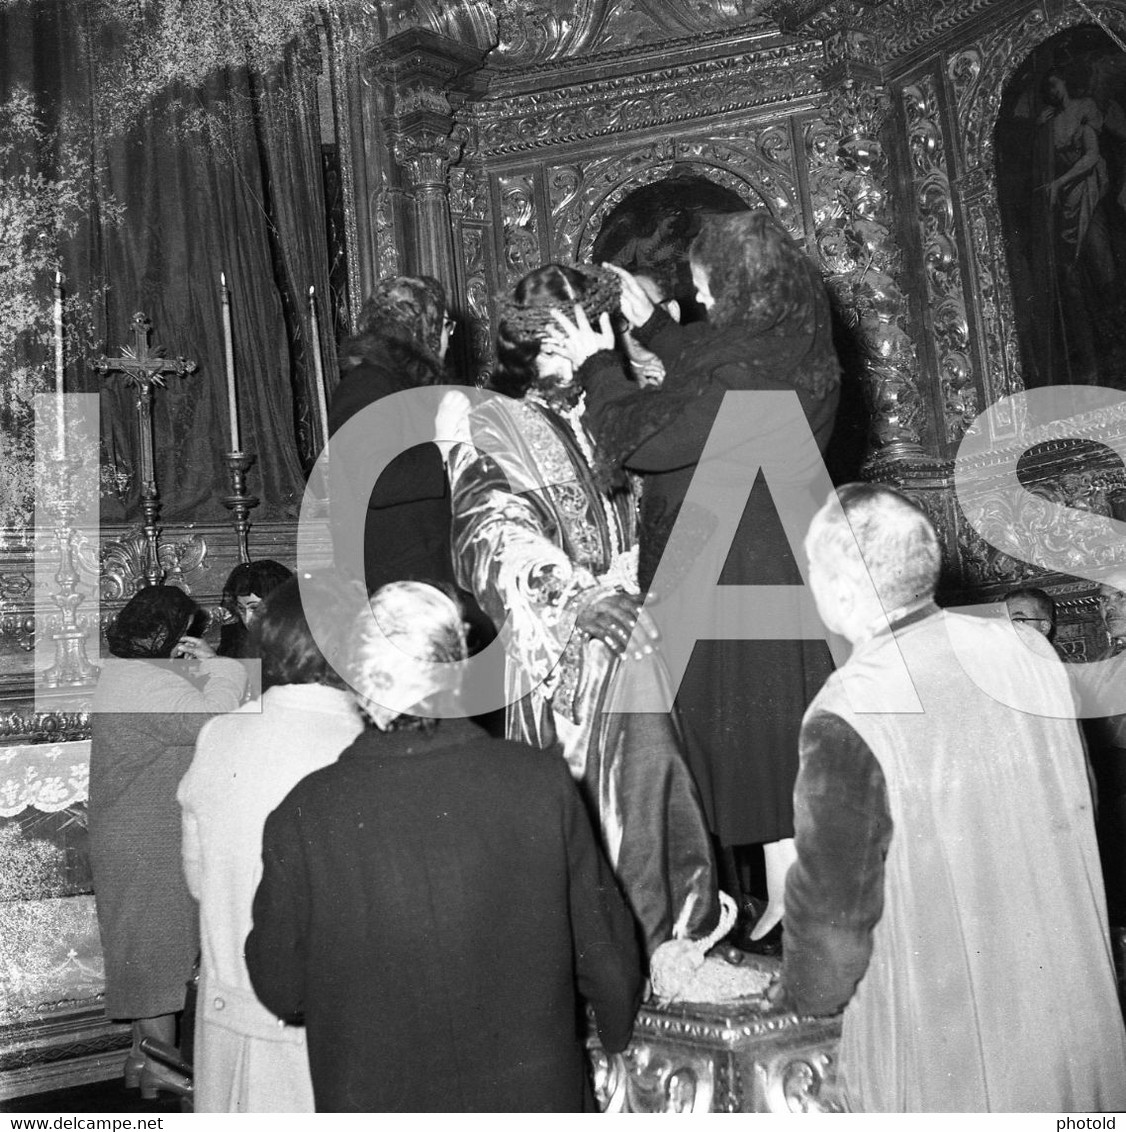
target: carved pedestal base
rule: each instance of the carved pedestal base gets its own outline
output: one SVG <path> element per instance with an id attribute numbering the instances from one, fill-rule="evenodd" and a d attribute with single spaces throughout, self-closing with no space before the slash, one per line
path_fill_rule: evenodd
<path id="1" fill-rule="evenodd" d="M 597 1099 L 603 1110 L 621 1112 L 811 1112 L 842 1110 L 835 1089 L 835 1055 L 840 1033 L 840 1019 L 804 1019 L 767 1009 L 760 998 L 733 1004 L 646 1004 L 640 1010 L 631 1044 L 623 1054 L 607 1056 L 594 1037 L 588 1042 Z M 758 960 L 764 967 L 778 961 Z"/>

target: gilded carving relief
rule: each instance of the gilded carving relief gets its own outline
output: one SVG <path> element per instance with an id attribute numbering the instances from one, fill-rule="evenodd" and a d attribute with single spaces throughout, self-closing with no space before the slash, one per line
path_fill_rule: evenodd
<path id="1" fill-rule="evenodd" d="M 947 171 L 947 156 L 940 115 L 939 93 L 933 75 L 927 75 L 902 91 L 908 130 L 917 224 L 921 235 L 924 273 L 933 346 L 938 369 L 944 416 L 941 439 L 949 443 L 957 442 L 980 411 L 969 349 L 969 329 L 964 297 L 951 188 Z"/>
<path id="2" fill-rule="evenodd" d="M 633 190 L 669 176 L 675 167 L 699 174 L 733 191 L 751 208 L 769 208 L 796 236 L 802 236 L 802 222 L 797 196 L 788 129 L 773 124 L 738 142 L 708 138 L 661 141 L 591 161 L 568 163 L 550 168 L 547 177 L 554 256 L 565 259 L 587 259 L 605 216 Z"/>
<path id="3" fill-rule="evenodd" d="M 805 140 L 816 249 L 827 272 L 827 284 L 837 298 L 842 317 L 857 333 L 865 356 L 873 448 L 882 456 L 902 456 L 920 452 L 926 409 L 919 391 L 915 345 L 904 327 L 907 305 L 898 281 L 902 257 L 894 236 L 888 196 L 888 168 L 880 137 L 889 99 L 881 89 L 853 84 L 830 101 L 825 119 L 812 121 L 806 129 Z"/>
<path id="4" fill-rule="evenodd" d="M 504 285 L 510 288 L 524 275 L 544 262 L 541 252 L 535 190 L 535 177 L 533 173 L 521 173 L 498 177 L 504 250 L 503 255 Z"/>
<path id="5" fill-rule="evenodd" d="M 791 111 L 813 103 L 819 90 L 814 71 L 822 55 L 815 45 L 801 43 L 771 45 L 671 67 L 658 65 L 641 75 L 633 74 L 553 87 L 547 90 L 489 100 L 471 109 L 479 123 L 481 152 L 493 158 L 542 146 L 552 146 L 704 118 L 762 109 L 770 104 L 783 104 Z"/>

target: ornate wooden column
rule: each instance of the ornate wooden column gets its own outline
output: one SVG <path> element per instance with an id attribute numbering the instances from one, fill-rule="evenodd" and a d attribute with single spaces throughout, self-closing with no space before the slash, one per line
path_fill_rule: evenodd
<path id="1" fill-rule="evenodd" d="M 835 143 L 821 151 L 822 196 L 835 195 L 837 206 L 827 209 L 825 222 L 818 226 L 817 243 L 829 273 L 827 282 L 840 300 L 841 313 L 855 328 L 864 357 L 871 422 L 869 464 L 892 460 L 912 460 L 923 456 L 929 425 L 926 399 L 921 392 L 916 346 L 904 326 L 910 314 L 901 285 L 903 262 L 893 217 L 892 184 L 884 138 L 892 104 L 878 68 L 861 57 L 869 36 L 845 30 L 827 38 L 826 51 L 831 61 L 820 77 L 826 92 L 823 118 Z"/>
<path id="2" fill-rule="evenodd" d="M 455 256 L 449 197 L 449 170 L 460 158 L 468 136 L 464 127 L 455 124 L 453 103 L 473 89 L 474 76 L 483 63 L 484 51 L 419 27 L 389 39 L 380 51 L 378 70 L 386 85 L 388 113 L 384 125 L 394 163 L 393 179 L 409 207 L 401 218 L 405 244 L 403 262 L 405 271 L 433 275 L 443 282 L 455 306 L 463 290 L 460 266 Z"/>

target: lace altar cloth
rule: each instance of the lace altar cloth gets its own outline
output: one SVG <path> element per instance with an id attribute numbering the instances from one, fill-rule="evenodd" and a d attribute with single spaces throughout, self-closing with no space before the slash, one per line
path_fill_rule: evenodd
<path id="1" fill-rule="evenodd" d="M 79 1008 L 98 1005 L 104 986 L 104 966 L 92 894 L 0 902 L 0 1027 L 30 1021 L 63 1005 Z"/>
<path id="2" fill-rule="evenodd" d="M 54 743 L 35 743 L 0 747 L 0 817 L 16 816 L 29 806 L 44 812 L 57 812 L 73 804 L 86 800 L 88 792 L 90 744 L 89 739 Z"/>

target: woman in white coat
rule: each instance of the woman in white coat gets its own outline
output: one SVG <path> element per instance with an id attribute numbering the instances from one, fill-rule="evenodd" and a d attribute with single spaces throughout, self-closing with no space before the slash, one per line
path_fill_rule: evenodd
<path id="1" fill-rule="evenodd" d="M 252 629 L 262 662 L 263 696 L 236 711 L 210 721 L 200 734 L 192 764 L 177 792 L 183 815 L 183 856 L 188 886 L 200 905 L 202 960 L 196 1023 L 194 1062 L 196 1112 L 313 1112 L 314 1106 L 303 1026 L 285 1026 L 259 1003 L 251 987 L 243 956 L 244 942 L 251 928 L 251 903 L 261 876 L 262 829 L 267 816 L 303 777 L 335 760 L 364 728 L 352 696 L 320 652 L 307 626 L 296 577 L 269 594 Z M 305 580 L 305 586 L 326 587 L 326 602 L 363 599 L 329 581 Z"/>

